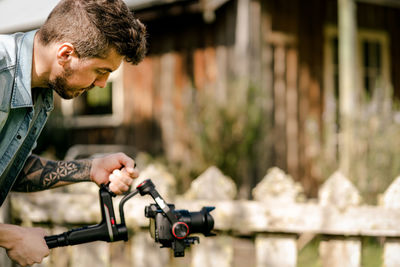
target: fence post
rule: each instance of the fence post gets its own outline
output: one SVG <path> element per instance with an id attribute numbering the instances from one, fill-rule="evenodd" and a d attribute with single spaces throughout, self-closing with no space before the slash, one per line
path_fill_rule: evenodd
<path id="1" fill-rule="evenodd" d="M 233 181 L 222 173 L 217 167 L 209 167 L 206 171 L 193 181 L 189 190 L 185 195 L 185 198 L 191 199 L 208 200 L 233 200 L 238 192 Z M 233 265 L 233 238 L 226 234 L 222 233 L 215 237 L 201 238 L 200 244 L 194 245 L 192 248 L 192 267 L 229 267 Z M 219 212 L 217 209 L 211 213 Z"/>
<path id="2" fill-rule="evenodd" d="M 394 267 L 400 266 L 400 239 L 391 239 L 387 238 L 384 244 L 383 262 L 385 267 Z M 389 209 L 394 209 L 398 210 L 400 207 L 400 176 L 395 179 L 395 180 L 389 187 L 385 192 L 382 198 L 382 204 L 384 208 Z"/>
<path id="3" fill-rule="evenodd" d="M 168 266 L 169 260 L 169 249 L 165 248 L 160 249 L 160 244 L 156 244 L 147 231 L 145 232 L 136 232 L 134 236 L 131 239 L 131 252 L 132 266 L 139 267 L 161 267 Z M 140 173 L 140 177 L 135 180 L 134 188 L 146 179 L 151 179 L 155 185 L 157 190 L 160 194 L 167 202 L 171 202 L 175 197 L 176 188 L 175 179 L 162 165 L 149 165 Z M 149 204 L 154 202 L 148 196 Z M 125 215 L 129 218 L 128 214 Z"/>
<path id="4" fill-rule="evenodd" d="M 105 242 L 94 242 L 92 243 L 82 244 L 78 246 L 73 246 L 70 248 L 72 252 L 71 255 L 71 262 L 70 266 L 79 267 L 95 266 L 102 267 L 108 267 L 110 263 L 110 244 Z"/>
<path id="5" fill-rule="evenodd" d="M 256 236 L 256 267 L 262 267 L 266 266 L 271 267 L 295 267 L 297 263 L 297 237 L 294 235 L 260 234 Z M 302 190 L 301 186 L 293 181 L 291 177 L 278 168 L 271 168 L 263 179 L 253 190 L 253 194 L 254 200 L 266 203 L 272 203 L 276 205 L 283 203 L 289 203 L 296 202 L 297 197 L 301 196 Z"/>
<path id="6" fill-rule="evenodd" d="M 361 242 L 359 237 L 342 237 L 339 239 L 332 237 L 328 240 L 324 240 L 320 242 L 319 250 L 323 266 L 328 267 L 346 266 L 347 267 L 361 267 Z M 348 179 L 339 172 L 336 172 L 323 184 L 319 192 L 319 204 L 323 206 L 330 206 L 342 212 L 348 207 L 358 205 L 360 204 L 361 200 L 358 190 L 354 186 Z M 328 213 L 326 217 L 330 217 Z"/>

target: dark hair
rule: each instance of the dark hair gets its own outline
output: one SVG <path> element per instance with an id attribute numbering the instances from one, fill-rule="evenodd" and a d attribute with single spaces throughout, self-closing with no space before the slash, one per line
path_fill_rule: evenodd
<path id="1" fill-rule="evenodd" d="M 117 53 L 124 57 L 126 61 L 136 65 L 144 58 L 146 51 L 146 28 L 139 20 L 134 18 L 133 14 L 122 0 L 62 0 L 52 11 L 43 26 L 38 31 L 40 41 L 45 45 L 54 42 L 69 42 L 74 45 L 76 52 L 81 59 L 87 57 L 91 58 L 96 57 L 105 58 L 110 50 L 110 48 L 115 48 Z"/>

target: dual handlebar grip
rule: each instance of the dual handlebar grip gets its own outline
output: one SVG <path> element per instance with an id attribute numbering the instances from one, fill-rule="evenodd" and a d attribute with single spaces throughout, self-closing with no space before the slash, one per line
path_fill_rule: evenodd
<path id="1" fill-rule="evenodd" d="M 95 225 L 78 228 L 59 234 L 60 235 L 45 236 L 45 240 L 48 247 L 51 248 L 86 243 L 96 241 L 101 241 L 112 242 L 121 240 L 128 241 L 128 232 L 125 223 L 117 224 L 112 202 L 112 197 L 116 195 L 109 189 L 108 185 L 102 185 L 99 191 L 100 203 L 100 207 L 102 216 L 102 220 L 99 224 Z"/>
<path id="2" fill-rule="evenodd" d="M 99 224 L 95 225 L 78 228 L 59 234 L 60 235 L 45 236 L 46 245 L 50 248 L 86 243 L 96 241 L 101 241 L 112 242 L 121 240 L 128 241 L 128 232 L 125 223 L 123 211 L 123 206 L 126 201 L 137 193 L 140 193 L 142 196 L 148 194 L 154 195 L 155 194 L 159 196 L 157 192 L 154 190 L 155 186 L 149 178 L 137 186 L 137 190 L 129 194 L 121 200 L 120 207 L 121 224 L 116 223 L 112 201 L 112 197 L 116 197 L 116 194 L 110 190 L 109 185 L 101 185 L 99 192 L 101 213 L 102 213 L 102 220 Z"/>

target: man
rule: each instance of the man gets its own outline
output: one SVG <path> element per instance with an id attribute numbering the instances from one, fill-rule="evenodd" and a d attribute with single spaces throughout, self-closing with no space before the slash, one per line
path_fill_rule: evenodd
<path id="1" fill-rule="evenodd" d="M 32 192 L 83 181 L 91 181 L 100 184 L 110 183 L 110 189 L 117 194 L 127 191 L 132 182 L 139 174 L 135 166 L 134 160 L 122 153 L 112 154 L 102 158 L 64 162 L 51 161 L 32 154 L 37 139 L 53 106 L 53 90 L 62 97 L 68 99 L 75 97 L 96 86 L 104 87 L 110 73 L 118 68 L 123 60 L 137 65 L 144 57 L 146 48 L 145 28 L 131 13 L 122 0 L 62 0 L 53 10 L 43 26 L 37 31 L 7 35 L 0 35 L 0 206 L 3 202 L 9 191 Z M 25 228 L 8 224 L 0 224 L 0 246 L 5 248 L 9 257 L 22 266 L 38 263 L 50 253 L 44 239 L 45 232 L 38 228 Z"/>

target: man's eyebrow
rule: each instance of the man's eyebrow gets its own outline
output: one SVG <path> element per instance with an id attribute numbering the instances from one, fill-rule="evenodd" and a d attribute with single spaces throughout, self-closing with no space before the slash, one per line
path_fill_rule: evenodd
<path id="1" fill-rule="evenodd" d="M 112 71 L 113 73 L 113 70 L 109 68 L 105 67 L 103 68 L 99 68 L 99 70 L 103 70 L 111 73 Z"/>

